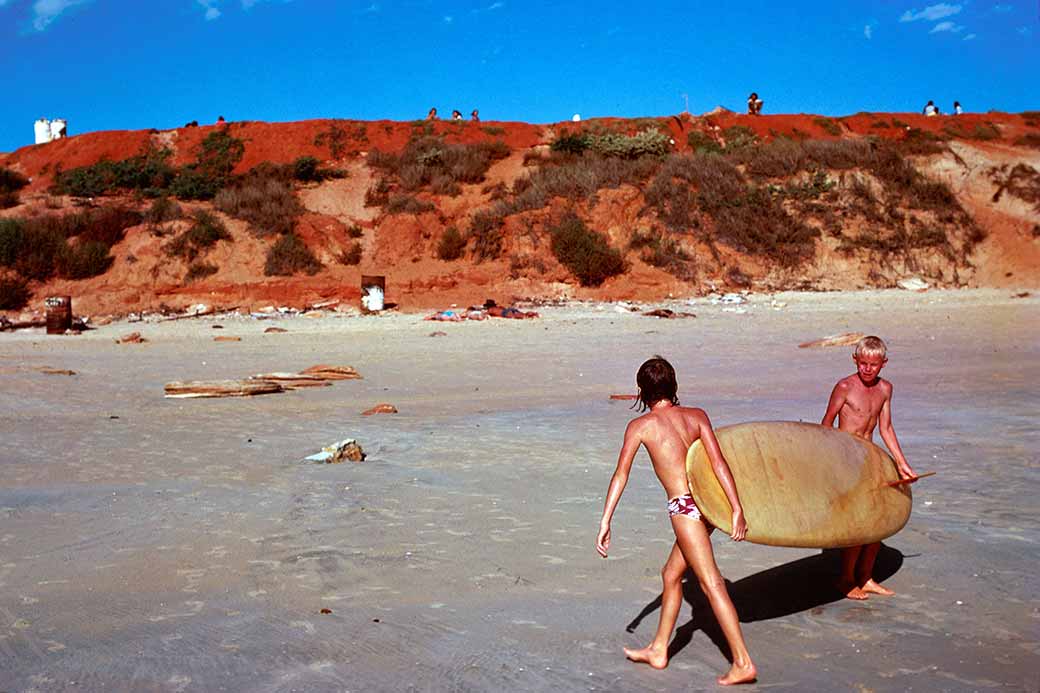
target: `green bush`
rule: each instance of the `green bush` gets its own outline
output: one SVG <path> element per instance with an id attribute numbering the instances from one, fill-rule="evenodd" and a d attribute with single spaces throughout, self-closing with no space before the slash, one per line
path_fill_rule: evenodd
<path id="1" fill-rule="evenodd" d="M 56 176 L 53 188 L 55 192 L 79 197 L 94 197 L 121 190 L 137 190 L 150 193 L 167 189 L 175 179 L 177 172 L 168 162 L 173 153 L 167 149 L 149 149 L 142 154 L 118 161 L 103 160 L 90 165 L 59 172 Z"/>
<path id="2" fill-rule="evenodd" d="M 158 224 L 178 219 L 183 218 L 183 211 L 180 205 L 175 201 L 165 196 L 163 196 L 154 200 L 149 208 L 144 214 L 144 220 L 150 224 Z"/>
<path id="3" fill-rule="evenodd" d="M 405 191 L 416 191 L 429 186 L 436 178 L 439 189 L 455 195 L 453 184 L 482 182 L 487 171 L 494 161 L 508 156 L 510 150 L 503 142 L 466 144 L 447 144 L 439 137 L 423 136 L 411 140 L 399 155 L 376 151 L 371 152 L 368 158 L 368 165 L 397 178 Z"/>
<path id="4" fill-rule="evenodd" d="M 302 272 L 312 276 L 323 268 L 321 264 L 302 240 L 292 232 L 280 237 L 269 249 L 264 268 L 265 276 L 289 276 Z"/>
<path id="5" fill-rule="evenodd" d="M 220 269 L 215 265 L 203 262 L 194 262 L 189 265 L 184 278 L 184 283 L 190 283 L 214 274 Z"/>
<path id="6" fill-rule="evenodd" d="M 303 210 L 297 199 L 290 183 L 280 178 L 277 171 L 265 169 L 255 169 L 231 185 L 219 191 L 214 198 L 214 206 L 232 216 L 248 222 L 253 233 L 259 237 L 293 232 L 296 220 Z"/>
<path id="7" fill-rule="evenodd" d="M 22 308 L 26 305 L 31 294 L 26 280 L 19 276 L 10 274 L 0 275 L 0 310 L 18 310 Z"/>
<path id="8" fill-rule="evenodd" d="M 170 185 L 169 193 L 182 200 L 208 200 L 213 198 L 223 185 L 224 179 L 216 179 L 201 171 L 194 169 L 182 169 Z"/>
<path id="9" fill-rule="evenodd" d="M 357 265 L 361 262 L 363 251 L 361 244 L 358 242 L 354 242 L 340 254 L 339 259 L 340 263 L 346 265 Z"/>
<path id="10" fill-rule="evenodd" d="M 467 242 L 460 232 L 454 226 L 446 228 L 438 244 L 437 251 L 437 255 L 439 259 L 449 261 L 459 259 L 462 255 L 465 249 Z"/>
<path id="11" fill-rule="evenodd" d="M 557 153 L 579 155 L 583 154 L 589 147 L 589 140 L 587 136 L 579 133 L 580 134 L 564 134 L 556 138 L 550 145 L 550 150 Z"/>
<path id="12" fill-rule="evenodd" d="M 20 174 L 10 169 L 4 167 L 0 167 L 0 209 L 16 206 L 19 202 L 19 198 L 18 191 L 28 185 L 29 180 Z"/>
<path id="13" fill-rule="evenodd" d="M 169 255 L 183 258 L 189 262 L 193 262 L 200 254 L 206 251 L 219 241 L 233 239 L 222 222 L 215 214 L 201 209 L 194 214 L 194 223 L 190 228 L 177 236 L 165 246 L 165 251 Z"/>
<path id="14" fill-rule="evenodd" d="M 87 241 L 70 245 L 66 244 L 57 256 L 56 270 L 59 275 L 65 278 L 76 280 L 84 279 L 102 274 L 108 270 L 114 259 L 109 253 L 109 246 L 104 243 L 96 241 Z"/>
<path id="15" fill-rule="evenodd" d="M 824 117 L 816 117 L 813 122 L 827 133 L 833 136 L 840 136 L 842 133 L 842 129 L 839 123 L 830 118 Z"/>
<path id="16" fill-rule="evenodd" d="M 468 237 L 474 239 L 474 252 L 478 261 L 497 259 L 501 253 L 504 237 L 504 233 L 502 228 L 503 218 L 492 211 L 482 210 L 474 214 L 472 218 Z"/>
<path id="17" fill-rule="evenodd" d="M 696 278 L 696 270 L 692 262 L 693 258 L 675 239 L 652 233 L 644 234 L 634 233 L 629 245 L 630 249 L 642 249 L 640 257 L 646 263 L 659 268 L 682 280 L 691 281 Z"/>
<path id="18" fill-rule="evenodd" d="M 432 202 L 420 200 L 412 195 L 400 194 L 389 195 L 386 211 L 391 214 L 418 214 L 434 210 L 435 206 Z"/>
<path id="19" fill-rule="evenodd" d="M 625 269 L 623 259 L 619 251 L 611 247 L 603 236 L 587 228 L 584 223 L 577 215 L 572 213 L 567 215 L 556 225 L 550 229 L 551 241 L 551 249 L 556 258 L 576 276 L 582 286 L 599 286 L 608 278 L 622 273 Z"/>
<path id="20" fill-rule="evenodd" d="M 724 151 L 729 152 L 733 152 L 753 145 L 758 142 L 758 137 L 752 129 L 746 126 L 738 125 L 734 125 L 723 130 L 722 133 L 725 143 Z"/>
<path id="21" fill-rule="evenodd" d="M 694 152 L 699 153 L 719 153 L 723 151 L 722 146 L 710 136 L 705 133 L 694 130 L 687 134 L 687 143 Z"/>
<path id="22" fill-rule="evenodd" d="M 322 180 L 319 172 L 320 164 L 317 158 L 310 156 L 301 156 L 294 161 L 293 166 L 293 178 L 300 181 L 309 182 L 316 182 Z"/>

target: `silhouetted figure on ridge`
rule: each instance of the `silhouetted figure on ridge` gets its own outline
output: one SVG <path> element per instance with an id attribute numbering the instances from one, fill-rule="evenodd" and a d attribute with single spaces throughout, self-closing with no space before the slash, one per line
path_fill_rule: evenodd
<path id="1" fill-rule="evenodd" d="M 750 115 L 760 115 L 763 104 L 764 103 L 755 92 L 752 92 L 747 99 L 747 113 Z"/>

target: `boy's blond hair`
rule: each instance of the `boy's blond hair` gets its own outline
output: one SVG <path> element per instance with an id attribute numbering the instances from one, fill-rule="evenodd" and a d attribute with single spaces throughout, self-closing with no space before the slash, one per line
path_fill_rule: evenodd
<path id="1" fill-rule="evenodd" d="M 886 359 L 887 349 L 885 342 L 880 338 L 876 336 L 866 336 L 859 340 L 856 345 L 854 353 L 857 356 L 879 356 Z"/>

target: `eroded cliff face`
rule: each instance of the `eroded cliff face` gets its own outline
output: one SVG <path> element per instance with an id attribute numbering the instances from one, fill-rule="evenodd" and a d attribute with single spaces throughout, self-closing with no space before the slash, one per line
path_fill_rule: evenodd
<path id="1" fill-rule="evenodd" d="M 496 300 L 572 298 L 650 300 L 722 289 L 775 290 L 797 288 L 832 290 L 886 287 L 913 275 L 940 286 L 1040 286 L 1040 115 L 991 114 L 930 118 L 912 114 L 863 114 L 837 119 L 806 115 L 752 117 L 726 114 L 536 125 L 522 123 L 309 121 L 294 123 L 242 123 L 158 132 L 97 132 L 0 154 L 0 166 L 31 180 L 0 218 L 30 227 L 43 218 L 117 205 L 144 213 L 145 222 L 125 228 L 108 250 L 113 259 L 105 272 L 83 279 L 62 278 L 62 271 L 26 276 L 32 309 L 47 295 L 72 294 L 78 314 L 115 314 L 204 303 L 223 307 L 302 306 L 332 300 L 357 302 L 361 274 L 386 275 L 388 298 L 405 310 Z M 249 215 L 229 199 L 180 200 L 170 219 L 154 213 L 155 190 L 112 188 L 92 197 L 57 194 L 53 184 L 77 168 L 162 152 L 170 169 L 197 171 L 207 139 L 214 131 L 243 144 L 225 183 L 244 195 L 257 180 L 287 195 L 280 210 L 262 198 Z M 561 220 L 575 218 L 622 258 L 620 274 L 591 280 L 558 252 Z M 284 234 L 265 232 L 266 218 L 289 213 L 292 234 L 321 266 L 314 274 L 270 275 L 272 249 Z M 175 253 L 172 242 L 197 227 L 198 212 L 209 212 L 225 227 L 226 235 L 189 253 Z M 287 173 L 300 157 L 310 157 L 337 177 L 300 182 Z M 67 246 L 74 249 L 90 234 L 78 227 Z M 12 260 L 0 272 L 17 279 L 20 267 Z"/>

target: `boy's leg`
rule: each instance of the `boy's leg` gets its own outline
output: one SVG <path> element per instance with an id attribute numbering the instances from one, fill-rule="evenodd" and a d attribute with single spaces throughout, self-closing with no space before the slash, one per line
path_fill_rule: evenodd
<path id="1" fill-rule="evenodd" d="M 659 623 L 653 640 L 646 648 L 638 649 L 624 648 L 626 656 L 633 661 L 644 662 L 655 668 L 662 669 L 666 667 L 668 662 L 668 645 L 678 617 L 682 602 L 682 579 L 686 569 L 686 562 L 679 547 L 675 543 L 662 570 L 663 589 Z"/>
<path id="2" fill-rule="evenodd" d="M 838 588 L 848 598 L 856 600 L 864 600 L 868 598 L 868 594 L 859 588 L 856 578 L 856 570 L 857 562 L 864 547 L 860 546 L 842 548 L 841 553 L 841 573 L 838 583 Z"/>
<path id="3" fill-rule="evenodd" d="M 872 576 L 874 566 L 881 547 L 880 541 L 864 547 L 857 562 L 857 578 L 856 583 L 865 592 L 878 594 L 886 596 L 890 596 L 896 593 L 892 590 L 884 587 L 875 581 Z"/>
<path id="4" fill-rule="evenodd" d="M 741 630 L 736 610 L 730 598 L 723 578 L 716 564 L 706 524 L 702 521 L 679 515 L 670 518 L 678 545 L 688 565 L 692 568 L 725 636 L 733 657 L 732 667 L 725 675 L 718 678 L 718 683 L 725 685 L 752 681 L 756 678 L 757 672 L 748 652 Z"/>

